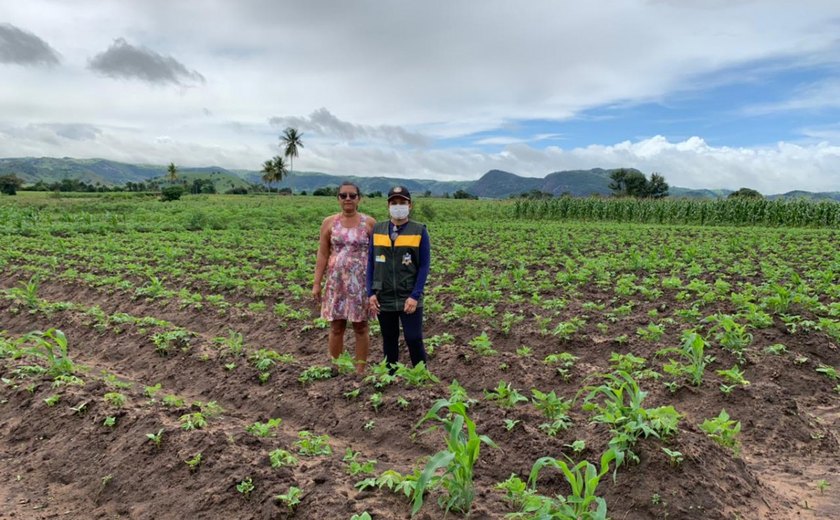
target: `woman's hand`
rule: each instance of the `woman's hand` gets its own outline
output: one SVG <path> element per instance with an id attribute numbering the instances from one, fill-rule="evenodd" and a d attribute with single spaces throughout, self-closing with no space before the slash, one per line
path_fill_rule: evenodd
<path id="1" fill-rule="evenodd" d="M 313 286 L 312 293 L 312 297 L 315 302 L 320 304 L 321 302 L 321 295 L 322 291 L 321 284 L 316 282 Z"/>
<path id="2" fill-rule="evenodd" d="M 369 299 L 369 308 L 370 312 L 376 315 L 378 315 L 380 311 L 380 305 L 378 301 L 378 299 L 376 295 L 372 295 Z"/>
<path id="3" fill-rule="evenodd" d="M 415 312 L 417 308 L 418 301 L 415 299 L 410 297 L 405 300 L 404 309 L 405 314 L 411 314 Z"/>

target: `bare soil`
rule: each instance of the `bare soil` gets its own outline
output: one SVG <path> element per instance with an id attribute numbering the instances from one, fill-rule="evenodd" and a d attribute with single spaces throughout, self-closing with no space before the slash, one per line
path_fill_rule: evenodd
<path id="1" fill-rule="evenodd" d="M 302 370 L 313 365 L 329 365 L 326 329 L 301 330 L 301 321 L 282 326 L 271 313 L 182 309 L 174 302 L 133 300 L 128 296 L 44 281 L 38 295 L 48 301 L 100 306 L 104 312 L 163 318 L 196 333 L 188 348 L 160 356 L 149 338 L 154 329 L 139 330 L 134 324 L 97 331 L 91 317 L 76 309 L 44 314 L 9 300 L 0 300 L 0 328 L 12 337 L 54 327 L 64 331 L 70 342 L 70 357 L 85 368 L 86 385 L 54 388 L 46 378 L 0 386 L 0 518 L 6 519 L 343 518 L 367 511 L 376 519 L 410 519 L 409 500 L 384 489 L 360 491 L 353 486 L 365 476 L 350 476 L 342 457 L 347 447 L 360 452 L 359 460 L 377 460 L 377 473 L 389 468 L 405 473 L 445 446 L 441 432 L 413 428 L 437 399 L 449 396 L 448 384 L 456 378 L 477 401 L 468 410 L 480 433 L 488 435 L 499 447 L 483 446 L 475 472 L 477 492 L 470 519 L 501 518 L 512 509 L 495 485 L 515 473 L 526 479 L 536 458 L 573 453 L 565 446 L 580 438 L 587 442 L 580 456 L 596 463 L 611 437 L 606 427 L 591 423 L 578 404 L 572 410 L 573 427 L 552 437 L 539 430 L 540 414 L 528 403 L 509 411 L 481 398 L 504 379 L 527 396 L 532 387 L 573 398 L 590 376 L 608 370 L 611 352 L 632 353 L 653 362 L 658 348 L 676 345 L 677 338 L 668 335 L 659 343 L 637 341 L 635 329 L 648 323 L 643 306 L 613 326 L 611 338 L 625 333 L 634 340 L 625 346 L 599 336 L 594 329 L 565 342 L 540 334 L 526 320 L 507 337 L 496 331 L 497 324 L 474 318 L 448 324 L 436 315 L 427 316 L 426 337 L 446 332 L 455 335 L 454 344 L 438 347 L 429 367 L 442 382 L 421 389 L 399 383 L 383 389 L 384 405 L 376 412 L 368 400 L 375 390 L 357 375 L 341 375 L 307 384 L 297 381 Z M 597 492 L 606 499 L 612 519 L 774 519 L 840 518 L 840 439 L 840 400 L 829 380 L 814 370 L 821 363 L 840 368 L 838 346 L 822 333 L 790 334 L 778 327 L 756 331 L 744 374 L 751 384 L 724 396 L 713 370 L 736 364 L 728 353 L 715 349 L 717 359 L 700 388 L 684 387 L 672 394 L 656 381 L 642 380 L 649 407 L 671 404 L 683 415 L 678 434 L 669 440 L 643 439 L 635 446 L 641 462 L 621 467 L 614 481 L 605 477 Z M 246 358 L 230 358 L 212 342 L 232 329 L 242 332 L 249 349 L 266 348 L 295 355 L 296 362 L 277 366 L 264 385 Z M 301 430 L 329 436 L 332 456 L 303 457 L 298 466 L 273 469 L 267 454 L 278 447 L 296 453 L 295 443 Z M 739 455 L 713 442 L 697 426 L 705 419 L 715 417 L 722 408 L 742 423 Z M 178 418 L 212 400 L 225 410 L 203 429 L 183 431 Z M 579 357 L 567 382 L 541 359 L 562 350 Z M 559 472 L 545 471 L 537 486 L 543 495 L 569 492 Z M 467 342 L 486 329 L 499 355 L 478 357 Z M 282 418 L 275 436 L 260 438 L 245 431 L 249 424 Z M 294 485 L 302 489 L 301 503 L 292 511 L 274 498 Z M 416 518 L 433 519 L 445 517 L 432 495 Z M 9 380 L 24 360 L 0 360 L 0 376 Z M 128 400 L 118 409 L 103 401 L 104 393 L 119 390 Z M 791 352 L 782 356 L 763 355 L 762 347 L 783 342 Z M 103 370 L 131 386 L 125 389 L 112 389 L 102 379 Z M 162 406 L 162 394 L 176 394 L 186 400 L 183 407 Z M 672 466 L 661 447 L 683 452 L 684 462 Z M 144 387 L 160 383 L 163 389 L 154 401 L 143 395 Z M 381 361 L 381 339 L 372 338 L 371 362 Z M 183 462 L 200 451 L 203 462 L 195 472 Z M 235 486 L 250 477 L 255 490 L 246 497 Z M 12 276 L 0 281 L 0 288 L 16 287 L 20 280 Z M 533 348 L 532 356 L 520 357 L 514 351 L 523 344 Z M 58 393 L 62 397 L 56 406 L 48 406 L 43 399 Z M 163 429 L 159 448 L 146 437 Z M 343 394 L 359 387 L 360 397 L 348 400 Z M 815 483 L 824 478 L 830 486 L 822 494 Z M 522 421 L 509 432 L 504 418 Z M 411 403 L 405 410 L 395 402 L 399 395 Z M 117 417 L 114 428 L 102 425 L 106 417 Z M 656 305 L 674 303 L 667 294 Z M 352 331 L 348 329 L 347 344 L 352 349 Z M 799 355 L 809 358 L 798 364 L 793 361 Z"/>

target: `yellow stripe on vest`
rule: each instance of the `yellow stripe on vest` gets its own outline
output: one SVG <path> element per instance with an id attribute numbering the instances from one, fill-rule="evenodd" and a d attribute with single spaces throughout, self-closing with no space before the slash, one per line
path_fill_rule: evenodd
<path id="1" fill-rule="evenodd" d="M 421 235 L 399 235 L 394 243 L 395 247 L 419 247 L 421 240 Z"/>
<path id="2" fill-rule="evenodd" d="M 385 234 L 373 234 L 373 245 L 376 246 L 391 247 L 391 241 L 389 235 Z"/>

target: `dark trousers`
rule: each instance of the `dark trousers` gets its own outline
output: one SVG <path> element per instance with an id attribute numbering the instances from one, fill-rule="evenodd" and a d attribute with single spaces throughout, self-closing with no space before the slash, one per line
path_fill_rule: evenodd
<path id="1" fill-rule="evenodd" d="M 422 322 L 422 308 L 417 308 L 415 312 L 410 314 L 400 311 L 389 312 L 381 311 L 378 316 L 383 340 L 383 349 L 385 358 L 389 365 L 397 363 L 399 359 L 399 326 L 401 321 L 405 340 L 408 347 L 412 365 L 416 366 L 420 361 L 427 362 L 427 358 L 423 343 Z"/>

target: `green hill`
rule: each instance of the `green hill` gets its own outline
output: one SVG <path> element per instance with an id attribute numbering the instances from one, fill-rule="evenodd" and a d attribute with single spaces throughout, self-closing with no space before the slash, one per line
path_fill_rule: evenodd
<path id="1" fill-rule="evenodd" d="M 463 190 L 483 198 L 505 198 L 536 190 L 558 196 L 565 194 L 577 196 L 610 194 L 609 186 L 611 170 L 596 168 L 588 170 L 555 171 L 543 178 L 525 177 L 499 170 L 489 170 L 476 181 L 442 181 L 393 177 L 325 174 L 320 172 L 295 171 L 273 188 L 290 188 L 296 193 L 313 191 L 325 187 L 336 187 L 345 180 L 358 184 L 364 193 L 378 192 L 385 193 L 394 185 L 404 185 L 417 195 L 427 192 L 439 196 Z M 167 165 L 130 164 L 102 159 L 42 158 L 27 157 L 23 158 L 0 158 L 0 175 L 15 174 L 29 186 L 41 180 L 48 184 L 67 179 L 76 179 L 92 185 L 100 184 L 106 186 L 123 185 L 128 182 L 143 182 L 154 179 L 165 179 Z M 188 182 L 194 179 L 212 179 L 218 193 L 232 188 L 247 187 L 251 184 L 263 184 L 260 171 L 251 170 L 230 170 L 219 167 L 179 167 L 179 178 Z M 701 198 L 724 198 L 732 191 L 721 189 L 692 189 L 670 186 L 670 197 Z M 840 192 L 820 192 L 792 191 L 784 194 L 768 195 L 767 198 L 806 198 L 814 200 L 840 200 Z"/>

